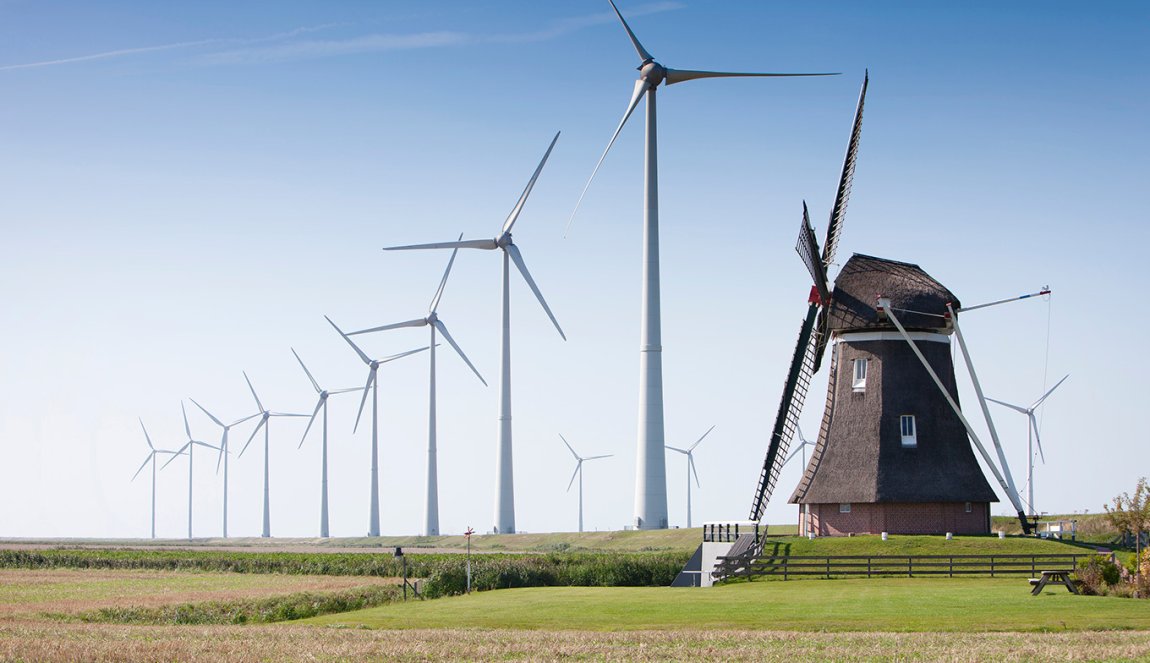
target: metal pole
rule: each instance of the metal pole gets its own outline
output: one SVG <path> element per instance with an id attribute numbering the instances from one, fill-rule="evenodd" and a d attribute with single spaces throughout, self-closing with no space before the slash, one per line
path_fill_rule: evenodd
<path id="1" fill-rule="evenodd" d="M 193 458 L 194 444 L 189 443 L 188 448 L 189 461 L 188 514 L 188 538 L 190 541 L 193 537 L 192 530 L 193 498 Z"/>
<path id="2" fill-rule="evenodd" d="M 156 462 L 154 450 L 151 457 L 152 473 L 152 480 L 151 509 L 151 538 L 156 539 L 155 526 L 156 498 Z"/>
<path id="3" fill-rule="evenodd" d="M 515 533 L 512 437 L 511 392 L 511 366 L 509 288 L 509 255 L 505 250 L 503 254 L 502 289 L 502 325 L 499 441 L 496 478 L 495 533 Z"/>
<path id="4" fill-rule="evenodd" d="M 321 512 L 320 535 L 323 538 L 329 538 L 328 483 L 328 405 L 326 397 L 323 403 L 323 430 L 321 470 L 322 474 L 321 479 Z"/>
<path id="5" fill-rule="evenodd" d="M 379 497 L 378 472 L 378 365 L 372 364 L 372 371 L 376 374 L 372 386 L 372 396 L 373 400 L 372 411 L 372 434 L 371 457 L 370 461 L 371 471 L 369 529 L 369 537 L 380 537 Z"/>
<path id="6" fill-rule="evenodd" d="M 264 475 L 263 516 L 263 524 L 261 536 L 264 538 L 270 538 L 270 490 L 269 486 L 270 446 L 269 442 L 270 434 L 270 417 L 264 426 L 265 434 Z"/>
<path id="7" fill-rule="evenodd" d="M 437 426 L 436 381 L 436 325 L 430 324 L 429 360 L 430 364 L 429 387 L 429 406 L 427 462 L 427 478 L 425 510 L 425 526 L 424 531 L 426 536 L 437 536 L 439 532 L 438 505 L 437 470 Z"/>
<path id="8" fill-rule="evenodd" d="M 221 444 L 221 452 L 223 455 L 223 507 L 222 526 L 223 538 L 228 538 L 227 524 L 228 506 L 228 437 L 230 426 L 224 428 Z"/>

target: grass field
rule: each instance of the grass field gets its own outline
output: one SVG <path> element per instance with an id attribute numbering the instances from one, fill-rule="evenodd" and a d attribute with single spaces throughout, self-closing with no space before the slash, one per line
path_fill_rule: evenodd
<path id="1" fill-rule="evenodd" d="M 764 548 L 764 554 L 828 556 L 863 555 L 948 555 L 1037 554 L 1091 554 L 1094 550 L 1071 542 L 1016 536 L 1009 536 L 1001 540 L 996 536 L 958 536 L 949 541 L 942 536 L 891 535 L 886 542 L 876 535 L 847 537 L 823 537 L 810 540 L 804 537 L 769 537 Z"/>

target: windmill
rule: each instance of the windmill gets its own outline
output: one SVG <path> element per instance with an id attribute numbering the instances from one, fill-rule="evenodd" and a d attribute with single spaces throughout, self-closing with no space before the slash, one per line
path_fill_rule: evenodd
<path id="1" fill-rule="evenodd" d="M 193 452 L 196 445 L 219 451 L 219 448 L 193 438 L 188 421 L 184 405 L 181 401 L 181 407 L 185 429 L 188 440 L 161 468 L 162 469 L 173 461 L 186 450 L 189 464 L 188 475 L 188 540 L 192 539 L 193 507 L 193 478 L 194 456 Z"/>
<path id="2" fill-rule="evenodd" d="M 1034 462 L 1034 447 L 1036 446 L 1043 463 L 1045 463 L 1044 453 L 1042 448 L 1037 420 L 1034 413 L 1043 403 L 1070 375 L 1066 375 L 1027 408 L 991 398 L 985 399 L 1014 410 L 1027 416 L 1028 420 L 1028 464 L 1027 468 L 1028 476 L 1027 482 L 1028 496 L 1028 502 L 1031 517 L 1038 515 L 1034 505 L 1034 482 L 1033 478 Z"/>
<path id="3" fill-rule="evenodd" d="M 327 402 L 330 395 L 359 391 L 358 387 L 333 390 L 325 390 L 321 388 L 298 354 L 292 347 L 292 352 L 301 366 L 318 395 L 317 403 L 303 434 L 298 449 L 302 447 L 318 413 L 323 410 L 321 465 L 321 496 L 320 537 L 329 538 L 328 487 L 328 417 Z"/>
<path id="4" fill-rule="evenodd" d="M 465 248 L 487 250 L 501 250 L 503 254 L 502 285 L 502 319 L 499 442 L 498 462 L 496 468 L 495 533 L 515 533 L 514 489 L 512 447 L 510 341 L 510 262 L 514 264 L 562 338 L 567 339 L 527 268 L 518 247 L 512 240 L 511 232 L 559 136 L 557 132 L 521 195 L 500 229 L 500 233 L 495 239 L 461 240 L 450 242 L 391 247 L 384 250 L 449 249 Z"/>
<path id="5" fill-rule="evenodd" d="M 800 442 L 799 446 L 792 450 L 783 462 L 781 467 L 785 467 L 793 458 L 798 457 L 801 451 L 802 457 L 801 463 L 804 468 L 807 464 L 806 455 L 806 446 L 814 447 L 816 442 L 805 438 L 800 427 L 796 426 L 796 436 Z"/>
<path id="6" fill-rule="evenodd" d="M 156 458 L 157 454 L 164 454 L 179 455 L 183 452 L 155 449 L 141 417 L 140 421 L 149 450 L 148 455 L 130 481 L 133 481 L 146 466 L 150 463 L 152 472 L 151 487 L 151 538 L 156 539 L 155 526 L 156 500 Z"/>
<path id="7" fill-rule="evenodd" d="M 634 525 L 637 529 L 661 529 L 667 527 L 666 473 L 664 453 L 664 423 L 662 377 L 658 213 L 656 91 L 661 84 L 669 85 L 694 79 L 736 77 L 789 77 L 834 75 L 830 74 L 739 73 L 669 69 L 658 63 L 639 41 L 615 5 L 610 2 L 640 59 L 640 77 L 635 83 L 633 93 L 624 114 L 586 185 L 575 208 L 576 212 L 608 152 L 641 99 L 646 98 L 645 171 L 642 294 L 640 357 L 640 390 Z"/>
<path id="8" fill-rule="evenodd" d="M 583 463 L 587 461 L 611 457 L 613 454 L 599 455 L 588 457 L 582 457 L 577 454 L 562 434 L 559 434 L 560 438 L 575 458 L 576 462 L 576 467 L 571 477 L 567 490 L 569 492 L 577 474 L 579 479 L 579 533 L 583 532 Z"/>
<path id="9" fill-rule="evenodd" d="M 223 505 L 222 534 L 223 538 L 228 538 L 228 487 L 229 477 L 228 458 L 229 454 L 228 447 L 229 429 L 261 415 L 258 412 L 226 424 L 216 417 L 194 399 L 190 399 L 199 409 L 221 428 L 222 432 L 217 463 L 217 473 L 219 470 L 221 462 L 223 467 Z"/>
<path id="10" fill-rule="evenodd" d="M 481 382 L 486 386 L 486 382 L 455 341 L 438 315 L 437 310 L 459 248 L 454 248 L 440 283 L 430 303 L 427 317 L 351 332 L 347 336 L 411 327 L 427 326 L 430 332 L 429 355 L 430 374 L 429 381 L 428 457 L 427 476 L 427 487 L 424 536 L 438 536 L 439 529 L 437 475 L 437 441 L 436 358 L 437 332 L 441 334 Z M 462 240 L 462 233 L 458 238 Z"/>
<path id="11" fill-rule="evenodd" d="M 687 457 L 687 481 L 686 485 L 687 505 L 687 513 L 686 524 L 687 528 L 692 528 L 691 479 L 692 474 L 694 474 L 696 485 L 701 487 L 698 477 L 693 458 L 694 449 L 708 436 L 715 426 L 713 424 L 699 439 L 686 449 L 682 449 L 666 445 L 667 449 L 683 454 Z"/>
<path id="12" fill-rule="evenodd" d="M 238 456 L 241 457 L 261 428 L 264 430 L 264 452 L 263 513 L 261 537 L 270 538 L 270 442 L 270 418 L 275 417 L 307 417 L 307 414 L 273 412 L 264 407 L 245 371 L 244 376 L 259 410 L 260 419 Z"/>
<path id="13" fill-rule="evenodd" d="M 385 363 L 427 350 L 427 347 L 412 350 L 378 359 L 372 359 L 361 349 L 329 318 L 325 317 L 328 321 L 368 367 L 368 375 L 353 431 L 357 430 L 369 392 L 372 394 L 372 431 L 371 464 L 370 508 L 368 536 L 376 537 L 380 536 L 378 467 L 378 391 L 377 374 L 379 366 Z"/>
<path id="14" fill-rule="evenodd" d="M 761 520 L 776 483 L 798 423 L 812 377 L 820 367 L 828 336 L 828 317 L 820 314 L 830 302 L 828 270 L 834 260 L 851 190 L 861 132 L 862 120 L 869 75 L 867 71 L 860 93 L 850 137 L 841 172 L 821 254 L 810 223 L 807 205 L 803 203 L 803 217 L 797 250 L 807 266 L 814 282 L 808 297 L 808 312 L 801 326 L 798 339 L 787 375 L 760 476 L 750 511 L 750 519 L 757 522 Z M 814 328 L 821 317 L 820 330 Z"/>

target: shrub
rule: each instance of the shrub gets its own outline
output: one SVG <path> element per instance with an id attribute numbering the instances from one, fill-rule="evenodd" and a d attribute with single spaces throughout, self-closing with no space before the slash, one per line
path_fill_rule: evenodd
<path id="1" fill-rule="evenodd" d="M 1093 556 L 1080 562 L 1075 574 L 1082 592 L 1089 595 L 1105 595 L 1111 587 L 1119 583 L 1121 576 L 1121 572 L 1118 566 L 1110 558 L 1102 556 Z"/>

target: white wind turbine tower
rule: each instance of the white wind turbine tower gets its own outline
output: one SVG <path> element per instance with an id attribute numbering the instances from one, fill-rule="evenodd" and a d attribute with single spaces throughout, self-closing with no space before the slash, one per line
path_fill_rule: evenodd
<path id="1" fill-rule="evenodd" d="M 261 537 L 270 538 L 270 494 L 269 487 L 270 417 L 307 417 L 307 414 L 271 412 L 263 406 L 248 377 L 244 371 L 245 379 L 260 411 L 261 418 L 237 457 L 241 457 L 262 427 L 264 431 L 264 462 L 263 503 L 263 516 Z"/>
<path id="2" fill-rule="evenodd" d="M 172 462 L 178 455 L 182 455 L 185 450 L 187 451 L 189 465 L 188 480 L 188 540 L 193 538 L 192 530 L 193 498 L 193 478 L 194 456 L 193 452 L 196 445 L 202 446 L 214 450 L 218 450 L 219 448 L 193 438 L 183 402 L 181 402 L 181 407 L 185 428 L 188 440 L 161 468 L 162 469 Z"/>
<path id="3" fill-rule="evenodd" d="M 1030 515 L 1034 517 L 1038 513 L 1034 505 L 1034 482 L 1033 478 L 1034 462 L 1034 446 L 1036 445 L 1043 464 L 1045 463 L 1044 453 L 1041 445 L 1038 424 L 1034 413 L 1050 395 L 1068 378 L 1068 374 L 1028 407 L 1024 407 L 989 398 L 984 399 L 1004 406 L 1026 415 L 1028 419 L 1028 501 L 1031 511 Z"/>
<path id="4" fill-rule="evenodd" d="M 230 428 L 243 423 L 260 415 L 260 412 L 239 419 L 229 424 L 225 424 L 193 399 L 189 399 L 207 416 L 222 429 L 222 433 L 217 462 L 217 472 L 219 471 L 221 462 L 223 467 L 223 501 L 222 534 L 223 538 L 228 538 L 228 490 L 229 474 L 228 459 L 229 453 L 228 448 L 229 432 Z"/>
<path id="5" fill-rule="evenodd" d="M 590 457 L 580 457 L 574 450 L 562 434 L 558 435 L 577 461 L 576 467 L 569 482 L 567 490 L 569 492 L 577 474 L 579 479 L 579 533 L 583 532 L 583 474 L 582 467 L 584 462 L 597 459 L 607 458 L 612 456 L 612 454 L 592 456 Z"/>
<path id="6" fill-rule="evenodd" d="M 728 77 L 786 77 L 835 75 L 830 74 L 778 73 L 740 73 L 669 69 L 657 62 L 638 40 L 612 1 L 612 6 L 641 60 L 640 74 L 625 112 L 586 185 L 576 206 L 576 212 L 608 152 L 641 99 L 646 96 L 645 172 L 640 361 L 640 388 L 634 526 L 638 529 L 661 529 L 667 527 L 666 467 L 663 447 L 665 442 L 662 380 L 658 213 L 656 91 L 662 83 L 669 85 L 694 79 Z"/>
<path id="7" fill-rule="evenodd" d="M 181 452 L 155 449 L 141 417 L 140 421 L 149 450 L 149 452 L 145 460 L 131 479 L 132 482 L 146 466 L 150 463 L 152 472 L 151 487 L 151 538 L 156 539 L 155 524 L 156 500 L 156 454 L 162 454 L 181 455 Z"/>
<path id="8" fill-rule="evenodd" d="M 361 349 L 329 318 L 325 316 L 329 323 L 351 347 L 363 362 L 368 366 L 369 372 L 353 431 L 357 430 L 369 391 L 372 395 L 372 431 L 371 464 L 370 508 L 368 536 L 376 537 L 380 536 L 379 493 L 378 474 L 378 387 L 377 374 L 379 365 L 427 350 L 427 347 L 412 350 L 378 359 L 372 359 Z"/>
<path id="9" fill-rule="evenodd" d="M 325 390 L 321 388 L 293 347 L 292 351 L 318 395 L 318 401 L 302 437 L 298 448 L 301 448 L 314 422 L 316 416 L 322 407 L 323 413 L 322 431 L 321 496 L 320 537 L 329 538 L 328 487 L 328 414 L 327 401 L 330 395 L 359 391 L 358 387 L 333 390 Z"/>
<path id="10" fill-rule="evenodd" d="M 534 294 L 562 338 L 567 339 L 527 268 L 518 247 L 513 243 L 511 231 L 523 208 L 559 136 L 558 132 L 551 142 L 528 183 L 503 225 L 498 236 L 493 239 L 468 240 L 407 246 L 389 247 L 384 250 L 467 248 L 487 250 L 503 250 L 502 286 L 502 320 L 499 443 L 499 454 L 496 470 L 495 533 L 515 533 L 515 522 L 512 444 L 510 343 L 509 285 L 510 279 L 509 263 L 513 262 L 527 284 Z"/>
<path id="11" fill-rule="evenodd" d="M 429 306 L 428 315 L 423 318 L 351 332 L 347 336 L 402 328 L 427 326 L 430 332 L 429 355 L 430 370 L 429 389 L 428 452 L 424 536 L 439 536 L 439 520 L 437 478 L 437 415 L 436 392 L 436 358 L 437 332 L 442 334 L 444 338 L 485 386 L 486 382 L 452 337 L 437 312 L 453 263 L 458 252 L 457 247 L 452 253 L 445 272 Z"/>
<path id="12" fill-rule="evenodd" d="M 780 469 L 790 462 L 794 458 L 802 451 L 802 466 L 805 468 L 807 462 L 806 459 L 805 448 L 808 446 L 814 447 L 817 442 L 806 439 L 801 430 L 796 424 L 796 436 L 800 443 L 795 449 L 793 449 L 783 462 Z"/>
<path id="13" fill-rule="evenodd" d="M 714 424 L 694 443 L 686 449 L 682 449 L 666 445 L 666 449 L 672 450 L 686 455 L 687 459 L 687 520 L 686 524 L 687 528 L 691 528 L 692 524 L 691 483 L 691 475 L 694 474 L 696 485 L 701 486 L 697 474 L 693 458 L 693 451 L 709 434 L 715 428 Z"/>

